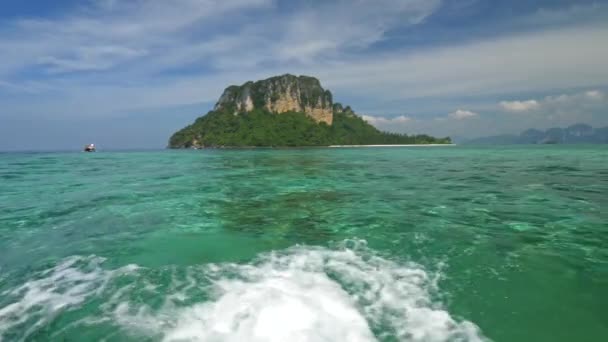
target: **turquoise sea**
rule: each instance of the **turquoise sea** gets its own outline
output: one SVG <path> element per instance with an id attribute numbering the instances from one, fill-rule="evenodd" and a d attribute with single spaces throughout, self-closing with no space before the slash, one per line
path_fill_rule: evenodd
<path id="1" fill-rule="evenodd" d="M 0 341 L 498 341 L 608 341 L 608 146 L 582 146 L 456 147 L 425 147 L 281 149 L 74 153 L 0 153 Z"/>

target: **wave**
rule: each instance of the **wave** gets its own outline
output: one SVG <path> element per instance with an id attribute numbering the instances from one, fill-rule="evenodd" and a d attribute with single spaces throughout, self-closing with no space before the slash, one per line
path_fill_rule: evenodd
<path id="1" fill-rule="evenodd" d="M 63 312 L 81 304 L 87 299 L 93 296 L 102 294 L 106 288 L 109 281 L 121 273 L 134 271 L 138 266 L 130 265 L 111 271 L 102 270 L 101 265 L 106 259 L 94 256 L 87 257 L 73 256 L 65 259 L 54 267 L 36 274 L 33 279 L 28 280 L 24 284 L 13 289 L 2 292 L 1 295 L 8 304 L 0 308 L 0 342 L 6 334 L 12 337 L 20 336 L 19 340 L 24 339 L 50 322 Z"/>
<path id="2" fill-rule="evenodd" d="M 225 263 L 183 268 L 176 267 L 154 270 L 130 265 L 114 270 L 103 270 L 104 259 L 97 257 L 72 257 L 21 286 L 6 292 L 15 302 L 0 309 L 0 339 L 17 336 L 24 339 L 66 311 L 76 310 L 88 301 L 102 299 L 97 312 L 72 323 L 73 326 L 92 328 L 100 324 L 113 324 L 131 338 L 148 338 L 169 341 L 362 341 L 388 340 L 409 341 L 480 341 L 485 339 L 474 323 L 453 318 L 431 295 L 437 290 L 437 276 L 430 274 L 417 264 L 395 262 L 382 257 L 367 247 L 364 241 L 348 240 L 332 248 L 298 246 L 262 255 L 252 262 L 243 264 Z"/>

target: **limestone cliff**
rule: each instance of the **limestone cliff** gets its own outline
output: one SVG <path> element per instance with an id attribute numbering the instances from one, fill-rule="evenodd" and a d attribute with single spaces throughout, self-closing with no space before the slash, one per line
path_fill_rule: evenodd
<path id="1" fill-rule="evenodd" d="M 296 76 L 287 74 L 253 82 L 248 82 L 240 86 L 231 86 L 225 89 L 214 109 L 221 110 L 227 109 L 232 110 L 236 113 L 251 111 L 255 108 L 262 108 L 277 114 L 288 112 L 302 112 L 314 119 L 318 123 L 323 122 L 329 125 L 333 124 L 333 110 L 332 95 L 329 90 L 324 90 L 318 79 L 306 76 Z"/>

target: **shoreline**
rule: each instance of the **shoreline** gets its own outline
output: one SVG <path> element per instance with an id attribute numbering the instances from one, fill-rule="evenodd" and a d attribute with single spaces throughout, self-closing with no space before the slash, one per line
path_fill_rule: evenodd
<path id="1" fill-rule="evenodd" d="M 362 147 L 430 147 L 451 146 L 456 146 L 456 144 L 383 144 L 379 145 L 331 145 L 327 147 L 332 148 L 341 148 Z"/>
<path id="2" fill-rule="evenodd" d="M 226 149 L 295 149 L 304 149 L 343 148 L 354 148 L 367 147 L 371 148 L 378 147 L 431 147 L 452 146 L 456 146 L 456 144 L 450 144 L 382 144 L 360 145 L 323 145 L 301 146 L 224 146 L 202 147 L 184 147 L 174 148 L 168 147 L 169 150 L 175 149 L 176 150 L 198 150 L 219 149 L 217 150 Z"/>

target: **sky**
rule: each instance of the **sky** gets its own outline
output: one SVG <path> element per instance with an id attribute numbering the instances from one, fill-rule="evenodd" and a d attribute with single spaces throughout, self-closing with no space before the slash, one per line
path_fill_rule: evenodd
<path id="1" fill-rule="evenodd" d="M 383 130 L 412 134 L 419 133 L 466 138 L 520 132 L 528 128 L 562 127 L 581 122 L 598 127 L 608 125 L 608 1 L 525 0 L 301 0 L 1 0 L 0 15 L 0 150 L 72 150 L 91 142 L 108 149 L 164 148 L 170 135 L 211 109 L 226 86 L 286 73 L 318 77 L 325 88 L 332 91 L 335 101 L 351 106 L 370 123 Z"/>

